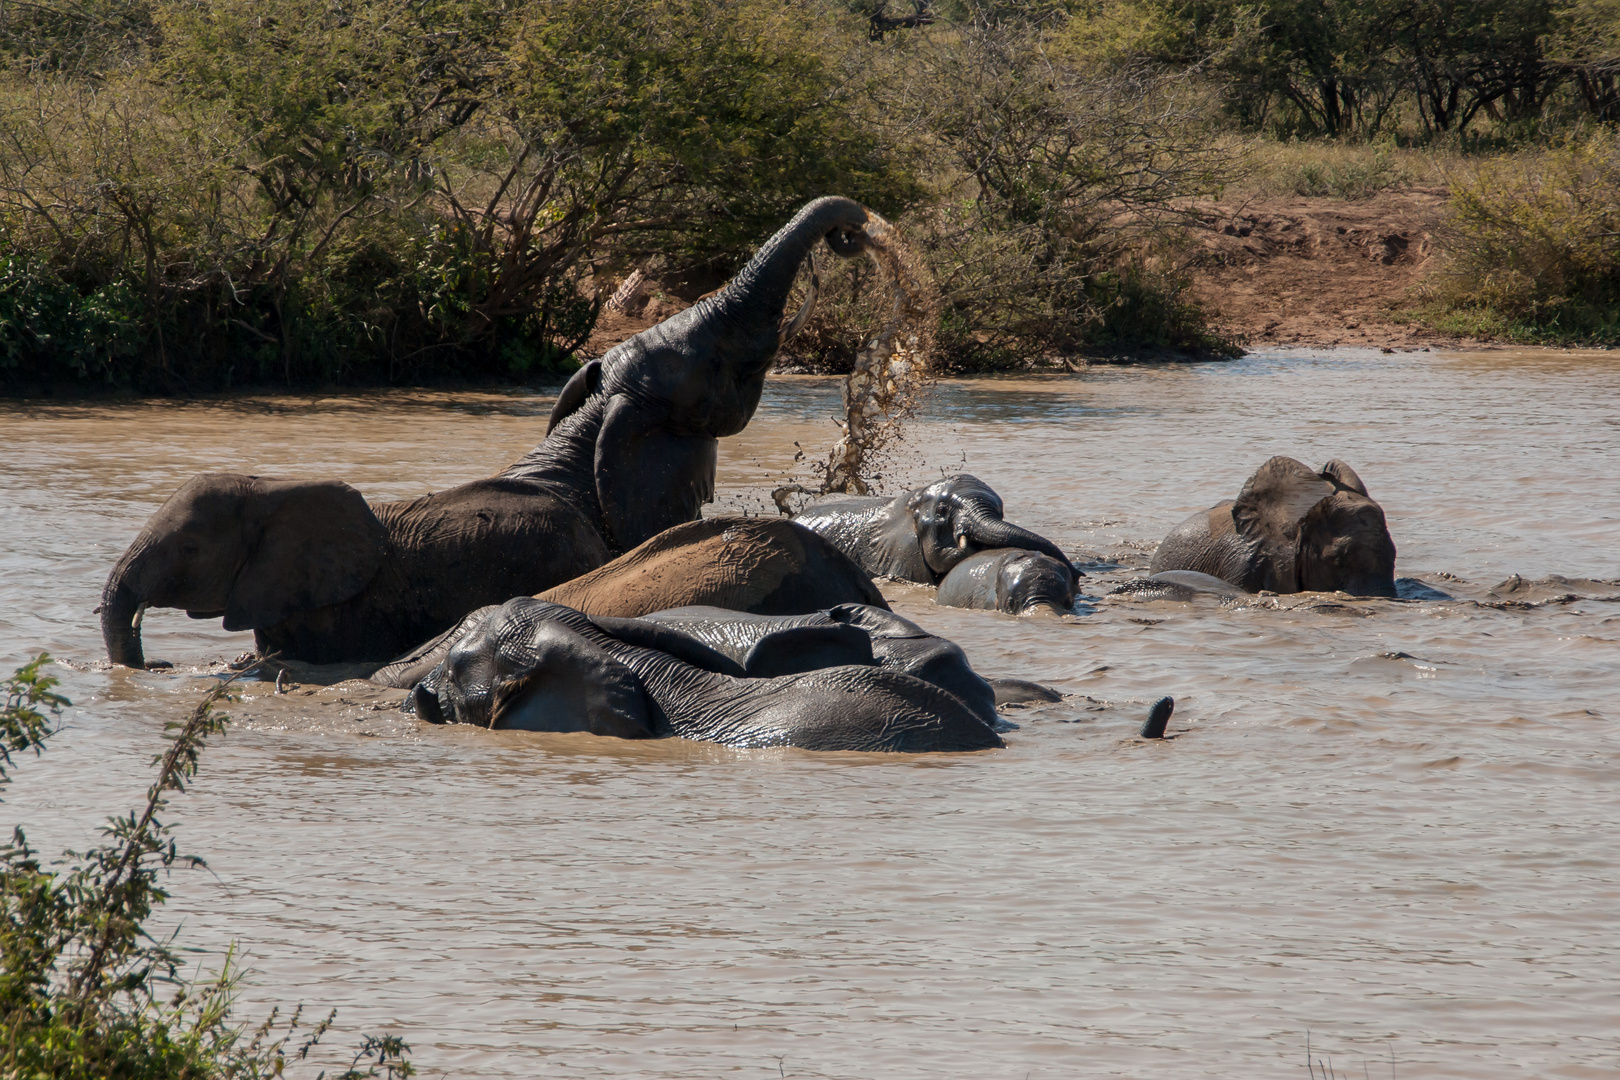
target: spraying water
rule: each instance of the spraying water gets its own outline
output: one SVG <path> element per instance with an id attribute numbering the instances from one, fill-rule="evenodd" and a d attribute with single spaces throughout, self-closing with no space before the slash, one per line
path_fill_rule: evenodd
<path id="1" fill-rule="evenodd" d="M 822 478 L 819 487 L 808 488 L 794 482 L 772 491 L 773 500 L 783 513 L 789 513 L 789 494 L 869 494 L 872 467 L 882 449 L 899 436 L 905 421 L 914 415 L 933 374 L 931 366 L 939 299 L 931 273 L 905 242 L 894 225 L 870 210 L 867 252 L 892 295 L 886 320 L 860 351 L 842 389 L 843 416 L 834 420 L 842 433 L 824 461 L 813 466 Z"/>

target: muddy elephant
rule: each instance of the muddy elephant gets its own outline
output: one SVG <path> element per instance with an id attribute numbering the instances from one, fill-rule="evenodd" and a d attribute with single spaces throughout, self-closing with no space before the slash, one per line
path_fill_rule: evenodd
<path id="1" fill-rule="evenodd" d="M 846 624 L 781 629 L 753 646 L 748 655 L 763 668 L 792 661 L 842 635 L 840 660 L 852 655 L 865 662 L 835 664 L 784 675 L 750 677 L 743 664 L 677 628 L 649 620 L 594 617 L 539 599 L 521 598 L 502 604 L 456 642 L 442 663 L 412 689 L 402 706 L 425 721 L 470 723 L 487 728 L 583 732 L 627 738 L 680 737 L 738 747 L 798 746 L 806 749 L 908 752 L 982 750 L 1004 745 L 994 729 L 956 696 L 927 681 L 873 663 L 869 638 L 863 658 L 859 628 Z"/>
<path id="2" fill-rule="evenodd" d="M 542 444 L 494 477 L 405 502 L 368 504 L 348 485 L 214 474 L 193 478 L 153 515 L 106 580 L 100 611 L 104 640 L 113 663 L 143 666 L 139 616 L 148 607 L 182 608 L 198 618 L 223 617 L 226 630 L 253 629 L 259 650 L 313 663 L 386 660 L 450 626 L 475 607 L 543 590 L 601 565 L 671 526 L 696 519 L 713 492 L 718 438 L 741 432 L 757 408 L 768 367 L 784 335 L 800 324 L 814 296 L 787 329 L 781 324 L 790 289 L 804 258 L 822 241 L 841 256 L 854 256 L 867 245 L 867 211 L 851 200 L 828 197 L 806 205 L 723 289 L 622 343 L 575 374 L 558 397 Z"/>
<path id="3" fill-rule="evenodd" d="M 971 475 L 958 474 L 889 499 L 869 496 L 832 496 L 819 499 L 794 516 L 794 520 L 826 537 L 872 576 L 890 578 L 936 586 L 957 564 L 986 549 L 1019 548 L 1042 553 L 1074 571 L 1065 554 L 1047 539 L 1004 520 L 1002 499 L 987 485 Z"/>
<path id="4" fill-rule="evenodd" d="M 1076 587 L 1073 569 L 1067 560 L 1060 561 L 1040 552 L 1021 548 L 1003 548 L 978 552 L 959 563 L 940 582 L 935 598 L 939 605 L 999 611 L 1015 615 L 1049 614 L 1060 615 L 1071 613 L 1075 602 Z"/>
<path id="5" fill-rule="evenodd" d="M 1191 571 L 1217 578 L 1247 592 L 1341 591 L 1362 596 L 1395 597 L 1394 566 L 1397 554 L 1381 506 L 1370 497 L 1363 482 L 1347 464 L 1335 458 L 1317 472 L 1293 458 L 1278 456 L 1267 461 L 1248 479 L 1238 497 L 1191 516 L 1175 528 L 1157 548 L 1149 572 Z"/>
<path id="6" fill-rule="evenodd" d="M 848 603 L 887 609 L 887 604 L 869 577 L 820 535 L 781 518 L 712 518 L 678 525 L 603 566 L 539 594 L 538 598 L 571 607 L 589 616 L 634 617 L 666 609 L 702 605 L 761 615 L 798 615 Z M 402 654 L 371 676 L 372 681 L 388 686 L 411 687 L 438 664 L 453 643 L 489 612 L 480 608 L 465 616 L 456 626 Z"/>

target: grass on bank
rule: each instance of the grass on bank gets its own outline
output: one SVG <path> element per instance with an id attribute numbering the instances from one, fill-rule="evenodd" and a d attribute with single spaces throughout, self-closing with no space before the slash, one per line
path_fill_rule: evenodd
<path id="1" fill-rule="evenodd" d="M 283 1021 L 276 1012 L 254 1029 L 233 1021 L 232 1004 L 240 975 L 229 955 L 213 977 L 187 977 L 175 939 L 154 937 L 145 924 L 168 896 L 163 884 L 171 868 L 203 866 L 201 858 L 180 852 L 172 826 L 161 819 L 171 795 L 182 793 L 194 777 L 207 739 L 223 731 L 228 719 L 214 709 L 230 693 L 228 679 L 207 693 L 184 722 L 168 725 L 171 737 L 143 806 L 107 820 L 100 845 L 44 864 L 19 825 L 0 851 L 0 1078 L 27 1080 L 268 1080 L 301 1063 L 330 1027 L 332 1015 L 313 1025 L 301 1024 L 301 1007 Z M 0 681 L 0 790 L 9 782 L 16 755 L 42 753 L 69 701 L 53 691 L 57 681 L 41 671 L 50 658 L 43 654 Z M 406 1045 L 398 1036 L 366 1037 L 347 1069 L 333 1080 L 398 1079 L 414 1075 Z"/>
<path id="2" fill-rule="evenodd" d="M 1453 172 L 1443 243 L 1446 264 L 1426 281 L 1419 315 L 1444 332 L 1530 344 L 1583 345 L 1620 344 L 1620 131 L 1602 129 L 1549 149 L 1523 152 L 1470 164 Z"/>

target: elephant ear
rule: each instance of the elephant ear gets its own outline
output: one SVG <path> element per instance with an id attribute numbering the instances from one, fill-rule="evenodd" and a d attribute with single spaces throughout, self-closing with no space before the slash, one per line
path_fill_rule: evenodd
<path id="1" fill-rule="evenodd" d="M 591 616 L 591 622 L 607 633 L 628 645 L 659 651 L 684 663 L 713 673 L 742 678 L 745 673 L 741 665 L 704 642 L 669 625 L 637 618 Z"/>
<path id="2" fill-rule="evenodd" d="M 1355 492 L 1365 497 L 1371 498 L 1364 484 L 1352 468 L 1346 463 L 1339 459 L 1332 459 L 1325 465 L 1321 471 L 1322 476 L 1335 482 L 1340 486 Z"/>
<path id="3" fill-rule="evenodd" d="M 1258 546 L 1266 569 L 1260 588 L 1281 592 L 1297 592 L 1297 560 L 1301 523 L 1317 504 L 1334 494 L 1336 486 L 1295 459 L 1279 456 L 1267 461 L 1251 476 L 1231 508 L 1232 519 L 1239 534 Z"/>
<path id="4" fill-rule="evenodd" d="M 875 666 L 870 637 L 860 628 L 843 622 L 824 625 L 795 627 L 775 631 L 764 636 L 750 650 L 743 665 L 749 678 L 768 678 L 809 672 L 828 667 L 851 665 Z"/>
<path id="5" fill-rule="evenodd" d="M 388 534 L 357 490 L 340 482 L 257 481 L 246 499 L 244 514 L 249 555 L 228 594 L 223 627 L 231 631 L 275 626 L 291 615 L 347 600 L 360 592 L 380 569 Z"/>
<path id="6" fill-rule="evenodd" d="M 546 430 L 548 436 L 562 420 L 580 407 L 590 395 L 599 389 L 601 380 L 601 362 L 599 358 L 586 364 L 573 374 L 560 393 L 549 418 Z"/>
<path id="7" fill-rule="evenodd" d="M 583 732 L 623 738 L 652 738 L 656 732 L 640 680 L 629 667 L 573 630 L 553 622 L 537 626 L 523 642 L 523 668 L 495 681 L 490 728 L 558 732 Z"/>
<path id="8" fill-rule="evenodd" d="M 618 553 L 626 552 L 668 528 L 700 518 L 702 505 L 712 499 L 717 465 L 717 440 L 706 436 L 676 436 L 663 429 L 664 417 L 651 415 L 625 395 L 614 395 L 606 410 L 595 448 L 595 479 L 598 499 L 608 529 L 610 546 Z"/>

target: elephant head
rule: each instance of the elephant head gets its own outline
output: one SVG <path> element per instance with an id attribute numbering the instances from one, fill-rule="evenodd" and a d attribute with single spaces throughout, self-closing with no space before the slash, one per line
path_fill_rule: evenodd
<path id="1" fill-rule="evenodd" d="M 611 549 L 620 554 L 673 525 L 698 519 L 700 505 L 712 498 L 718 438 L 741 432 L 756 411 L 769 365 L 784 338 L 802 324 L 815 297 L 814 287 L 798 317 L 784 327 L 783 318 L 790 290 L 804 260 L 820 242 L 845 258 L 859 254 L 869 243 L 867 210 L 849 199 L 828 196 L 811 202 L 780 230 L 726 286 L 660 324 L 630 338 L 575 373 L 561 393 L 551 415 L 546 442 L 509 470 L 507 475 L 562 479 L 577 485 L 588 474 Z"/>
<path id="2" fill-rule="evenodd" d="M 935 600 L 939 605 L 1002 611 L 1014 615 L 1048 614 L 1063 615 L 1071 612 L 1076 598 L 1076 586 L 1073 568 L 1066 560 L 1059 561 L 1041 552 L 1018 548 L 1004 548 L 979 552 L 962 561 L 940 583 Z"/>
<path id="3" fill-rule="evenodd" d="M 1074 577 L 1072 564 L 1055 544 L 1028 530 L 1003 520 L 1003 502 L 995 491 L 972 475 L 958 474 L 909 493 L 905 498 L 905 511 L 925 563 L 937 582 L 970 556 L 987 549 L 1016 548 L 1043 553 L 1060 563 L 1069 572 L 1072 591 Z"/>
<path id="4" fill-rule="evenodd" d="M 136 668 L 144 666 L 139 617 L 147 606 L 185 608 L 193 618 L 223 617 L 226 630 L 271 626 L 296 612 L 343 601 L 362 591 L 381 565 L 386 543 L 385 529 L 356 490 L 340 482 L 277 481 L 235 474 L 202 474 L 185 483 L 149 520 L 109 575 L 102 595 L 102 630 L 111 661 Z"/>
<path id="5" fill-rule="evenodd" d="M 1396 550 L 1380 506 L 1369 497 L 1365 486 L 1350 466 L 1335 458 L 1317 473 L 1295 459 L 1280 456 L 1271 458 L 1252 475 L 1231 507 L 1232 521 L 1239 535 L 1257 546 L 1263 573 L 1259 587 L 1281 593 L 1340 590 L 1357 595 L 1395 597 L 1394 570 Z"/>
<path id="6" fill-rule="evenodd" d="M 649 738 L 656 732 L 638 679 L 626 666 L 595 644 L 561 623 L 522 617 L 528 612 L 493 609 L 455 643 L 436 670 L 414 687 L 406 705 L 420 718 L 438 722 L 454 721 L 483 727 L 523 730 L 576 731 L 627 738 Z"/>

